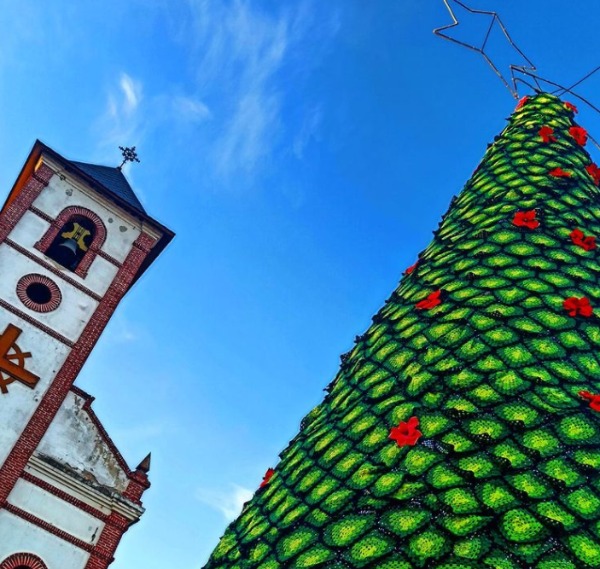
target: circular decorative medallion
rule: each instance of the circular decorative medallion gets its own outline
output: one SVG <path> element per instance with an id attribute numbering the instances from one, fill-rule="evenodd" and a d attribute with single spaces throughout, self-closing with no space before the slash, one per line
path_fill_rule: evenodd
<path id="1" fill-rule="evenodd" d="M 24 276 L 18 281 L 16 289 L 17 296 L 26 307 L 37 312 L 46 313 L 55 310 L 60 304 L 62 300 L 62 296 L 59 288 L 54 281 L 47 277 L 39 274 L 29 274 Z"/>
<path id="2" fill-rule="evenodd" d="M 0 565 L 0 569 L 17 569 L 21 568 L 30 569 L 47 569 L 47 567 L 41 559 L 33 554 L 25 553 L 16 553 L 5 559 Z"/>

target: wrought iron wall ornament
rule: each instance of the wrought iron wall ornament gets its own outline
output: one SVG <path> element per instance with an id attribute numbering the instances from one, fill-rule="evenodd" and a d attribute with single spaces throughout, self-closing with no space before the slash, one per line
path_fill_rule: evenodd
<path id="1" fill-rule="evenodd" d="M 8 385 L 16 381 L 18 381 L 30 388 L 34 388 L 40 378 L 36 375 L 26 369 L 25 360 L 31 357 L 31 353 L 22 351 L 16 343 L 23 330 L 9 323 L 2 334 L 0 334 L 0 393 L 4 394 L 8 393 Z"/>

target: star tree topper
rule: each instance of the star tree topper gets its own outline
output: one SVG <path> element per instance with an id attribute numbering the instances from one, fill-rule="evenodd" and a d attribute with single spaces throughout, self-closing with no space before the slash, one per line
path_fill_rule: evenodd
<path id="1" fill-rule="evenodd" d="M 512 39 L 497 12 L 473 9 L 460 0 L 442 0 L 452 19 L 452 23 L 432 30 L 434 34 L 445 39 L 479 53 L 511 93 L 514 98 L 518 100 L 518 93 L 516 85 L 515 72 L 519 72 L 531 76 L 536 69 L 533 63 L 519 48 Z M 510 65 L 510 79 L 504 75 L 490 57 L 486 51 L 487 44 L 495 25 L 499 27 L 512 50 L 525 60 L 526 65 Z M 473 15 L 480 16 L 481 25 L 487 25 L 487 31 L 481 45 L 474 45 L 445 33 L 449 29 L 459 26 L 460 22 L 455 13 L 456 5 Z"/>

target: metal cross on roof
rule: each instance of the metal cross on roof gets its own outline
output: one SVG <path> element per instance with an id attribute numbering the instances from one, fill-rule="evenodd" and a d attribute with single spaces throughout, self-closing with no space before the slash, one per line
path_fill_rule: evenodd
<path id="1" fill-rule="evenodd" d="M 131 147 L 125 147 L 119 146 L 123 156 L 123 160 L 118 169 L 121 170 L 124 165 L 128 162 L 134 162 L 134 161 L 139 163 L 140 161 L 137 155 L 135 146 Z"/>

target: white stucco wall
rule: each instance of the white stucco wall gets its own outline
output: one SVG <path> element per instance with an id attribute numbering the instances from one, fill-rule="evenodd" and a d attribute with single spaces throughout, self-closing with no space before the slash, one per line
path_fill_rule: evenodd
<path id="1" fill-rule="evenodd" d="M 93 477 L 96 482 L 104 486 L 123 492 L 128 484 L 127 476 L 89 416 L 83 408 L 84 399 L 70 391 L 64 402 L 48 430 L 41 441 L 36 452 L 51 457 L 77 471 L 87 478 Z"/>
<path id="2" fill-rule="evenodd" d="M 16 343 L 23 352 L 31 352 L 31 357 L 25 360 L 25 367 L 40 378 L 34 389 L 15 381 L 9 385 L 7 394 L 0 393 L 0 416 L 2 420 L 2 428 L 0 428 L 0 466 L 4 463 L 5 459 L 31 417 L 39 402 L 49 386 L 56 373 L 64 362 L 70 350 L 67 346 L 54 339 L 41 330 L 0 307 L 0 332 L 4 331 L 9 322 L 23 330 Z"/>
<path id="3" fill-rule="evenodd" d="M 97 308 L 98 302 L 87 294 L 6 244 L 0 246 L 0 298 L 34 320 L 55 331 L 74 343 Z M 0 307 L 0 334 L 9 322 L 24 330 L 17 343 L 23 351 L 31 351 L 32 357 L 26 360 L 26 367 L 41 378 L 34 390 L 17 382 L 10 385 L 8 394 L 0 394 L 0 414 L 2 421 L 0 432 L 0 465 L 2 465 L 33 413 L 35 408 L 68 355 L 69 348 L 26 321 Z M 139 222 L 75 180 L 62 180 L 55 174 L 35 202 L 35 206 L 53 219 L 67 206 L 78 206 L 90 209 L 102 219 L 107 229 L 107 238 L 102 249 L 120 262 L 125 259 L 140 231 Z M 62 409 L 61 415 L 66 422 L 60 435 L 56 426 L 48 436 L 55 436 L 62 453 L 65 448 L 70 448 L 80 435 L 86 450 L 76 445 L 69 459 L 81 470 L 92 471 L 106 485 L 124 484 L 123 472 L 114 471 L 112 464 L 107 467 L 94 453 L 99 452 L 100 446 L 96 445 L 97 434 L 92 434 L 83 414 L 78 416 L 78 425 L 74 424 L 73 416 L 78 415 L 71 409 Z M 56 310 L 46 313 L 35 312 L 27 308 L 17 297 L 16 286 L 20 277 L 32 273 L 42 274 L 53 280 L 61 290 L 62 302 Z M 50 224 L 29 210 L 23 216 L 8 237 L 36 257 L 45 257 L 34 248 L 34 244 L 43 236 Z M 72 279 L 101 296 L 110 285 L 118 269 L 111 263 L 97 256 L 84 280 L 68 270 L 60 269 Z"/>
<path id="4" fill-rule="evenodd" d="M 19 480 L 8 498 L 9 503 L 45 521 L 79 539 L 91 544 L 96 543 L 104 526 L 103 522 L 96 518 L 25 480 Z"/>
<path id="5" fill-rule="evenodd" d="M 43 236 L 50 226 L 49 223 L 37 215 L 29 211 L 26 211 L 11 232 L 8 238 L 34 253 L 34 246 Z"/>
<path id="6" fill-rule="evenodd" d="M 96 213 L 103 221 L 107 230 L 107 239 L 102 248 L 105 252 L 121 262 L 125 259 L 133 243 L 140 233 L 140 222 L 122 212 L 115 206 L 111 207 L 104 199 L 94 199 L 92 191 L 85 192 L 76 184 L 67 180 L 61 180 L 59 176 L 54 175 L 48 185 L 34 202 L 34 206 L 54 219 L 65 207 L 76 206 L 84 207 Z"/>
<path id="7" fill-rule="evenodd" d="M 12 554 L 24 552 L 31 553 L 41 558 L 49 569 L 83 569 L 89 557 L 88 553 L 32 524 L 4 510 L 0 510 L 0 562 Z"/>
<path id="8" fill-rule="evenodd" d="M 111 499 L 104 494 L 99 494 L 87 485 L 58 469 L 55 464 L 50 464 L 38 455 L 34 453 L 24 471 L 44 483 L 49 484 L 58 488 L 74 498 L 84 503 L 98 511 L 103 515 L 109 515 L 113 510 L 113 503 Z"/>
<path id="9" fill-rule="evenodd" d="M 26 212 L 9 235 L 10 239 L 37 257 L 51 263 L 59 271 L 98 295 L 102 296 L 116 275 L 118 267 L 101 257 L 96 256 L 85 278 L 81 278 L 73 272 L 63 267 L 33 247 L 43 236 L 51 225 L 32 212 Z"/>
<path id="10" fill-rule="evenodd" d="M 0 247 L 0 297 L 21 311 L 70 340 L 74 342 L 78 339 L 85 326 L 98 306 L 98 302 L 84 292 L 80 290 L 46 270 L 37 263 L 22 255 L 14 249 L 3 243 Z M 44 275 L 52 280 L 61 291 L 62 301 L 58 308 L 50 312 L 42 313 L 27 308 L 19 299 L 16 292 L 17 284 L 21 277 L 32 273 Z M 3 271 L 1 267 L 10 267 L 9 271 Z"/>

